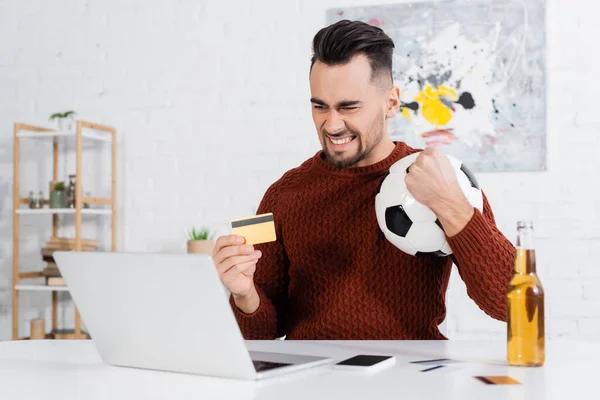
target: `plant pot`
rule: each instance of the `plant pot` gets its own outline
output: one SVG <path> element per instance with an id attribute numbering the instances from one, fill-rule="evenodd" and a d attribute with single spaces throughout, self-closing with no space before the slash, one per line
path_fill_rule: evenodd
<path id="1" fill-rule="evenodd" d="M 187 243 L 187 252 L 191 254 L 206 254 L 212 256 L 214 247 L 214 242 L 211 240 L 189 240 Z"/>
<path id="2" fill-rule="evenodd" d="M 61 132 L 65 132 L 69 133 L 72 132 L 73 123 L 73 119 L 71 118 L 58 118 L 58 130 Z"/>
<path id="3" fill-rule="evenodd" d="M 65 191 L 58 191 L 54 190 L 50 192 L 50 208 L 65 208 L 66 206 L 66 195 Z"/>

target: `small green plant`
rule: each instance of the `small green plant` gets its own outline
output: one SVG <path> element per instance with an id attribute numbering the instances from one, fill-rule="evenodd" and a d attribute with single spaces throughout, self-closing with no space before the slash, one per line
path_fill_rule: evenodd
<path id="1" fill-rule="evenodd" d="M 76 115 L 76 112 L 71 110 L 72 111 L 68 111 L 61 113 L 55 113 L 50 116 L 50 120 L 52 120 L 58 118 L 66 118 L 73 115 Z"/>
<path id="2" fill-rule="evenodd" d="M 56 183 L 55 182 L 54 189 L 56 191 L 64 191 L 65 187 L 65 183 L 61 181 Z"/>
<path id="3" fill-rule="evenodd" d="M 188 233 L 188 239 L 191 240 L 207 240 L 212 239 L 212 234 L 209 230 L 204 228 L 198 229 L 197 230 L 194 226 Z"/>

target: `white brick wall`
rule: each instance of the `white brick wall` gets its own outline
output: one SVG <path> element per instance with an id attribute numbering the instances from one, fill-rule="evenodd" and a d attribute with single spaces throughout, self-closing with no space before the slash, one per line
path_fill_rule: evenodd
<path id="1" fill-rule="evenodd" d="M 7 0 L 0 3 L 0 189 L 0 340 L 10 339 L 12 124 L 17 121 L 45 124 L 50 113 L 67 108 L 76 108 L 80 117 L 116 126 L 119 132 L 119 249 L 130 251 L 184 251 L 186 229 L 192 224 L 206 224 L 216 227 L 230 219 L 251 213 L 269 184 L 318 150 L 318 142 L 310 116 L 307 74 L 312 36 L 325 23 L 325 8 L 350 4 L 341 0 L 295 1 L 268 0 L 247 2 L 199 1 L 28 1 Z M 585 0 L 549 0 L 547 4 L 548 38 L 548 171 L 543 173 L 480 174 L 479 178 L 494 208 L 500 229 L 513 241 L 516 219 L 531 218 L 535 221 L 540 276 L 547 289 L 548 335 L 592 339 L 600 336 L 600 192 L 596 183 L 600 168 L 596 151 L 600 146 L 600 119 L 595 100 L 600 84 L 597 78 L 600 56 L 595 51 L 599 5 Z M 456 339 L 505 337 L 505 325 L 486 317 L 468 297 L 457 273 L 452 276 L 448 297 L 448 336 Z M 30 262 L 38 261 L 37 252 L 48 231 L 50 222 L 30 219 L 21 223 L 24 234 L 23 257 Z M 38 315 L 49 316 L 47 294 L 22 294 L 22 332 L 28 333 L 27 320 Z M 24 192 L 48 180 L 37 177 L 38 167 L 32 166 L 23 178 Z M 72 311 L 66 298 L 60 315 L 63 325 L 72 321 Z M 102 231 L 108 227 L 90 222 L 90 232 Z M 101 184 L 94 191 L 107 188 Z"/>

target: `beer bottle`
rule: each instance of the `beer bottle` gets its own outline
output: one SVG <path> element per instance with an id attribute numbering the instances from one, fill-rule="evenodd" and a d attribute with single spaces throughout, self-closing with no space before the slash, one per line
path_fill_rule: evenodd
<path id="1" fill-rule="evenodd" d="M 515 265 L 513 277 L 509 285 L 507 295 L 508 304 L 507 315 L 507 350 L 508 364 L 516 366 L 542 366 L 545 361 L 545 333 L 544 310 L 544 293 L 542 285 L 536 272 L 536 262 L 533 238 L 533 225 L 531 221 L 519 221 L 517 225 L 517 235 Z"/>

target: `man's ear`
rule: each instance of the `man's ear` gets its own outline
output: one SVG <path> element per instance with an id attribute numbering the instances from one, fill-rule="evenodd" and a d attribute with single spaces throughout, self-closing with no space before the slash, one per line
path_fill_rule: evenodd
<path id="1" fill-rule="evenodd" d="M 396 86 L 392 86 L 388 91 L 387 95 L 386 118 L 387 119 L 393 118 L 398 112 L 400 107 L 400 89 Z"/>

